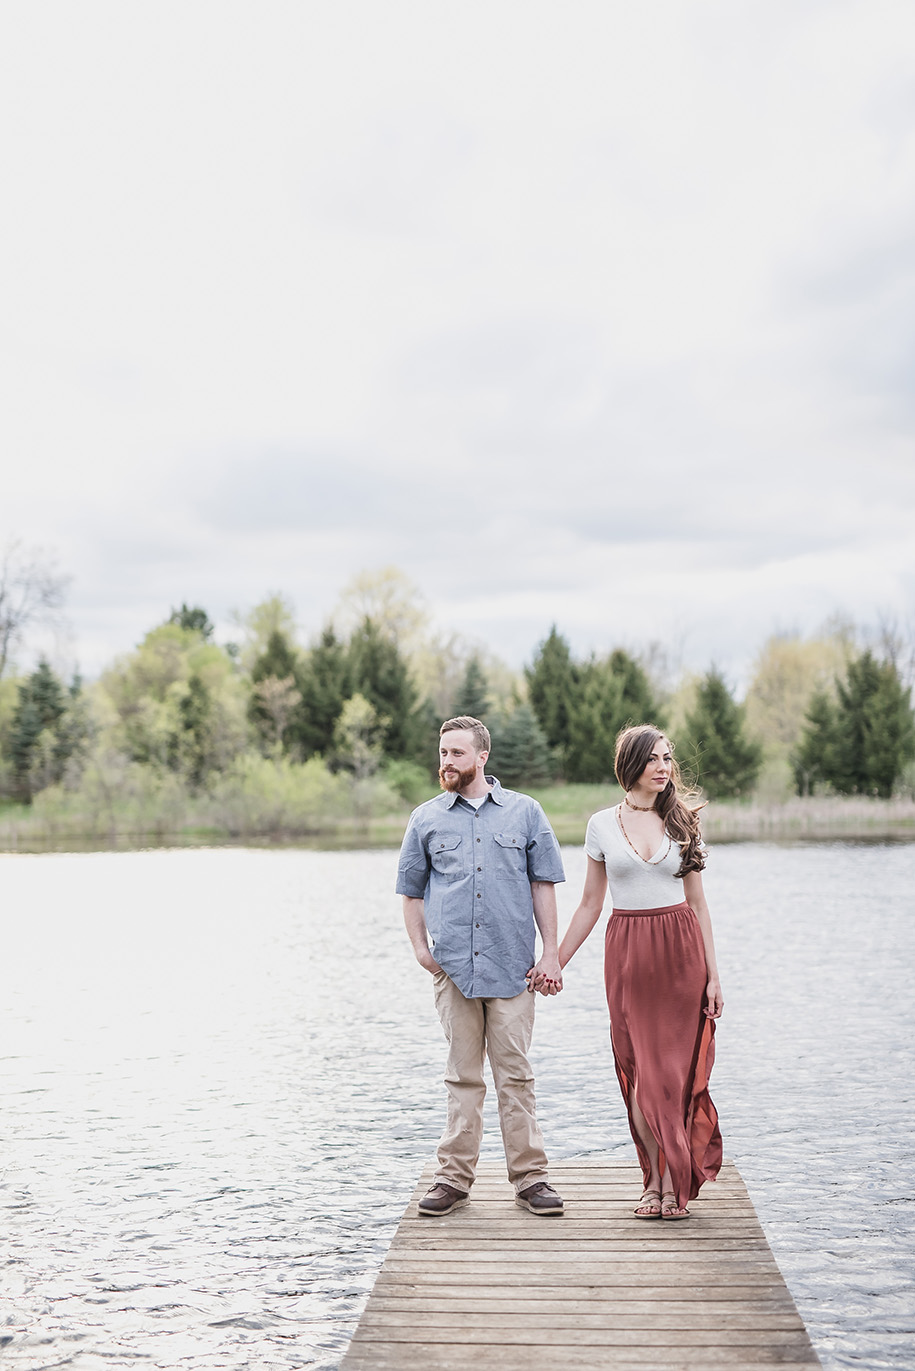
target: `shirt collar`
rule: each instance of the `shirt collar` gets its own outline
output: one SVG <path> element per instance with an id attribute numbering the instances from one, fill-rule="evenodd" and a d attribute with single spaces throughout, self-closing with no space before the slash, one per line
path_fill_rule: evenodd
<path id="1" fill-rule="evenodd" d="M 485 775 L 485 779 L 491 788 L 489 792 L 488 799 L 501 806 L 504 802 L 502 796 L 502 788 L 498 779 L 490 775 Z M 450 809 L 453 807 L 459 797 L 458 792 L 446 793 L 446 807 Z"/>

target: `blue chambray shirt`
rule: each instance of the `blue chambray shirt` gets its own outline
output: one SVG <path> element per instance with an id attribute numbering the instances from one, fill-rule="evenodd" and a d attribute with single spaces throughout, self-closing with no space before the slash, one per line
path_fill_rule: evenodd
<path id="1" fill-rule="evenodd" d="M 540 805 L 531 797 L 503 788 L 493 776 L 485 777 L 492 789 L 478 809 L 455 793 L 442 793 L 413 810 L 401 847 L 396 893 L 424 900 L 425 919 L 435 959 L 466 998 L 512 997 L 526 989 L 525 975 L 535 963 L 535 931 L 531 882 L 561 883 L 565 880 L 558 842 Z"/>

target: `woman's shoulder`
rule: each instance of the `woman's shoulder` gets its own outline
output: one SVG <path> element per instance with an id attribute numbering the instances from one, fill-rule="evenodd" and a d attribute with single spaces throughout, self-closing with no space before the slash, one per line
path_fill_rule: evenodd
<path id="1" fill-rule="evenodd" d="M 614 821 L 618 805 L 614 805 L 607 808 L 596 811 L 592 814 L 589 822 L 594 823 Z"/>
<path id="2" fill-rule="evenodd" d="M 597 811 L 591 815 L 587 825 L 589 833 L 602 833 L 613 829 L 616 824 L 616 815 L 617 805 Z"/>

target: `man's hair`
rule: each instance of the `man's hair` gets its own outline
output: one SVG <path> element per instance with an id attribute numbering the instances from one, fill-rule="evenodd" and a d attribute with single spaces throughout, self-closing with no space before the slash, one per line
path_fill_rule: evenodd
<path id="1" fill-rule="evenodd" d="M 473 734 L 475 750 L 491 752 L 491 739 L 489 731 L 481 721 L 470 716 L 458 716 L 445 721 L 440 727 L 440 737 L 450 730 L 464 730 L 469 731 Z"/>

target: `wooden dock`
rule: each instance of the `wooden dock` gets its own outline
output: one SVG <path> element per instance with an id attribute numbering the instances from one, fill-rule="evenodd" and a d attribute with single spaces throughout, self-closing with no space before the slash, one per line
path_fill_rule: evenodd
<path id="1" fill-rule="evenodd" d="M 634 1164 L 580 1161 L 551 1164 L 551 1178 L 566 1202 L 562 1217 L 538 1217 L 516 1206 L 501 1162 L 481 1165 L 469 1205 L 443 1218 L 420 1218 L 415 1203 L 431 1183 L 432 1169 L 423 1175 L 402 1219 L 340 1371 L 540 1371 L 694 1371 L 698 1367 L 737 1371 L 771 1371 L 771 1367 L 819 1366 L 816 1354 L 768 1245 L 740 1175 L 731 1162 L 690 1206 L 692 1218 L 681 1222 L 635 1220 L 631 1213 L 641 1190 L 640 1173 Z"/>

